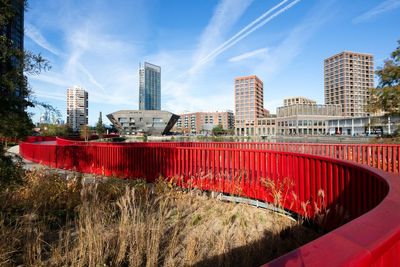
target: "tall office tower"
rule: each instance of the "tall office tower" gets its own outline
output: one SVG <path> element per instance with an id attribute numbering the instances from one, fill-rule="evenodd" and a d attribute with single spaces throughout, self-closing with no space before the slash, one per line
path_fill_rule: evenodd
<path id="1" fill-rule="evenodd" d="M 67 125 L 71 127 L 74 131 L 78 131 L 84 125 L 88 125 L 88 93 L 79 86 L 74 86 L 67 89 Z"/>
<path id="2" fill-rule="evenodd" d="M 263 106 L 263 83 L 257 76 L 253 75 L 254 76 L 236 77 L 235 82 L 235 131 L 237 135 L 254 135 L 254 126 L 256 126 L 257 118 L 261 118 L 266 116 L 266 111 Z"/>
<path id="3" fill-rule="evenodd" d="M 373 55 L 360 53 L 348 52 L 345 51 L 328 58 L 324 62 L 324 84 L 325 104 L 341 104 L 343 116 L 348 117 L 357 117 L 366 116 L 367 114 L 364 110 L 369 98 L 369 89 L 374 88 L 374 76 Z"/>
<path id="4" fill-rule="evenodd" d="M 161 67 L 145 62 L 144 65 L 139 67 L 139 110 L 161 110 Z"/>

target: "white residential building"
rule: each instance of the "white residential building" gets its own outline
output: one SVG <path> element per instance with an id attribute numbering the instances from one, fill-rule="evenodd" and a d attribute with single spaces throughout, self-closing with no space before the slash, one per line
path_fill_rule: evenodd
<path id="1" fill-rule="evenodd" d="M 78 86 L 74 86 L 67 89 L 67 125 L 71 127 L 75 131 L 79 131 L 82 126 L 88 124 L 88 94 L 85 90 Z"/>

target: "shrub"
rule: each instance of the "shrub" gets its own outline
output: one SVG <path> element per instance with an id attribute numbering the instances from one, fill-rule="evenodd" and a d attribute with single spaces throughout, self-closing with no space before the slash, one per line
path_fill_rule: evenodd
<path id="1" fill-rule="evenodd" d="M 1 190 L 7 187 L 21 184 L 22 180 L 23 172 L 22 163 L 20 158 L 15 158 L 15 163 L 13 160 L 11 156 L 8 156 L 3 153 L 3 148 L 0 144 L 0 190 Z"/>

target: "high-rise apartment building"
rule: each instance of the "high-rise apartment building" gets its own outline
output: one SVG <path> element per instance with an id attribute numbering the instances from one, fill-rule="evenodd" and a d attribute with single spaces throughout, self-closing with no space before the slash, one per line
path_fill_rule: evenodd
<path id="1" fill-rule="evenodd" d="M 74 131 L 78 131 L 84 125 L 88 125 L 88 94 L 85 90 L 78 86 L 74 86 L 67 89 L 67 125 L 71 127 Z"/>
<path id="2" fill-rule="evenodd" d="M 253 75 L 254 76 L 249 76 L 239 77 L 235 78 L 234 84 L 235 88 L 235 133 L 238 135 L 254 135 L 254 127 L 257 123 L 257 119 L 267 116 L 267 112 L 264 108 L 263 103 L 263 83 L 257 76 Z"/>
<path id="3" fill-rule="evenodd" d="M 349 52 L 345 51 L 328 58 L 324 60 L 324 82 L 325 104 L 341 104 L 343 116 L 348 117 L 360 117 L 366 115 L 365 109 L 369 96 L 369 89 L 374 88 L 374 74 L 373 55 L 360 53 Z"/>
<path id="4" fill-rule="evenodd" d="M 145 62 L 144 65 L 139 67 L 139 110 L 161 110 L 161 67 Z"/>

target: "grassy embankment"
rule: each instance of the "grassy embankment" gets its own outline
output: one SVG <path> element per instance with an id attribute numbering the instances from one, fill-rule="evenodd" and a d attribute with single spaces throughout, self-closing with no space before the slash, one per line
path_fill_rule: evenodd
<path id="1" fill-rule="evenodd" d="M 2 182 L 7 175 L 10 181 L 1 184 L 0 197 L 0 266 L 200 266 L 256 266 L 266 262 L 315 238 L 319 235 L 298 223 L 276 213 L 246 205 L 222 202 L 196 190 L 182 190 L 167 182 L 160 181 L 153 185 L 146 184 L 141 180 L 125 180 L 98 178 L 95 183 L 83 181 L 82 175 L 70 173 L 67 178 L 48 170 L 37 170 L 25 172 L 18 167 L 9 166 L 9 162 L 2 161 L 1 170 Z"/>

